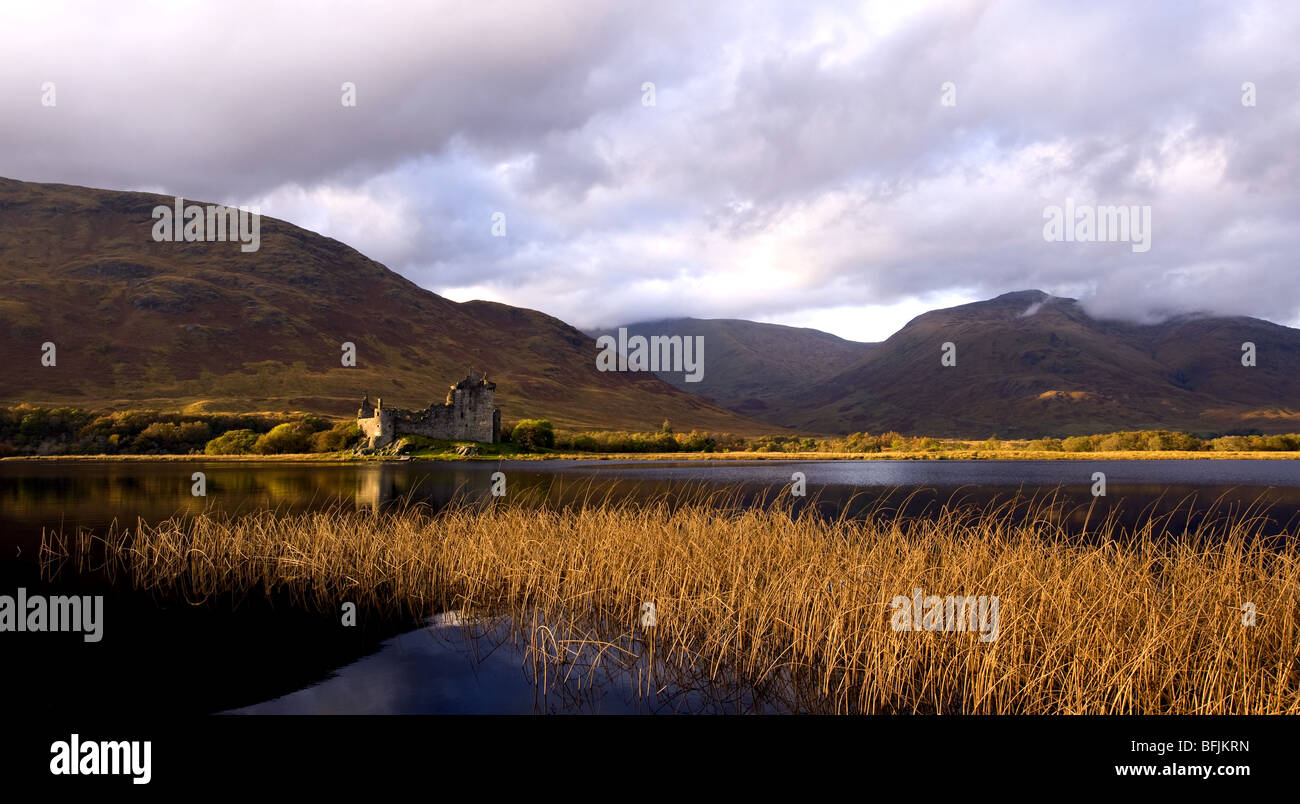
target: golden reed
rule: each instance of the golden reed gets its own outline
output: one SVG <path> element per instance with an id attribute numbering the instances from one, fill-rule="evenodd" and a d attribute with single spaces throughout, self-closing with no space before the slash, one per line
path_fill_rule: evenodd
<path id="1" fill-rule="evenodd" d="M 1071 535 L 1051 503 L 1017 500 L 977 508 L 953 502 L 922 518 L 874 512 L 864 518 L 827 518 L 781 505 L 749 505 L 701 497 L 684 501 L 589 501 L 558 507 L 526 502 L 457 502 L 438 511 L 410 504 L 384 513 L 335 507 L 310 513 L 205 514 L 94 536 L 81 532 L 72 548 L 60 537 L 46 538 L 46 556 L 101 555 L 134 586 L 194 599 L 255 588 L 283 594 L 305 609 L 337 613 L 347 600 L 366 611 L 419 618 L 441 611 L 506 614 L 527 630 L 531 654 L 560 664 L 586 647 L 611 654 L 654 650 L 650 667 L 669 666 L 696 679 L 736 679 L 757 690 L 778 682 L 797 690 L 792 707 L 823 712 L 1300 714 L 1300 562 L 1294 534 L 1265 539 L 1258 513 L 1208 517 L 1194 525 L 1175 526 L 1174 516 L 1150 517 L 1139 528 L 1124 528 L 1107 518 Z M 938 595 L 996 596 L 1000 603 L 997 639 L 982 642 L 979 633 L 893 630 L 890 601 L 917 588 Z M 646 602 L 655 604 L 655 625 L 642 627 Z M 1255 625 L 1244 623 L 1247 602 L 1257 611 Z"/>

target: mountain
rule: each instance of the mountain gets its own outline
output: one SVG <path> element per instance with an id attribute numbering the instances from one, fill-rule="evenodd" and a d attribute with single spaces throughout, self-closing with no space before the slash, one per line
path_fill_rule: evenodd
<path id="1" fill-rule="evenodd" d="M 340 242 L 273 218 L 262 217 L 259 250 L 244 254 L 238 242 L 154 242 L 153 207 L 174 204 L 170 196 L 0 180 L 0 404 L 17 403 L 239 411 L 307 410 L 342 415 L 354 413 L 364 392 L 393 406 L 421 408 L 445 397 L 448 387 L 472 370 L 490 373 L 505 420 L 541 416 L 563 427 L 650 429 L 667 419 L 678 429 L 694 428 L 741 433 L 771 432 L 777 428 L 744 418 L 702 398 L 684 393 L 650 374 L 598 372 L 594 340 L 572 327 L 540 312 L 483 301 L 455 303 L 423 289 Z M 356 344 L 356 367 L 341 366 L 343 342 Z M 55 366 L 42 366 L 42 343 L 55 343 Z"/>
<path id="2" fill-rule="evenodd" d="M 630 334 L 701 335 L 705 340 L 704 380 L 688 384 L 681 375 L 597 371 L 594 338 L 540 312 L 489 302 L 454 303 L 415 285 L 336 240 L 263 216 L 259 251 L 244 254 L 238 242 L 154 242 L 152 210 L 172 197 L 0 179 L 0 403 L 238 411 L 308 410 L 348 416 L 365 392 L 394 406 L 425 407 L 470 370 L 490 372 L 505 420 L 542 415 L 562 427 L 649 429 L 668 419 L 675 427 L 754 434 L 790 427 L 809 433 L 899 432 L 966 437 L 1062 435 L 1129 429 L 1300 431 L 1300 331 L 1253 318 L 1189 315 L 1150 325 L 1094 319 L 1075 301 L 1030 290 L 920 315 L 881 344 L 853 343 L 819 331 L 742 321 L 681 319 L 630 326 Z M 340 365 L 343 342 L 356 344 L 357 367 Z M 1241 345 L 1255 343 L 1258 365 L 1243 367 Z M 941 366 L 940 347 L 956 344 L 956 366 Z M 42 343 L 56 344 L 56 366 L 42 366 Z"/>
<path id="3" fill-rule="evenodd" d="M 1058 436 L 1128 429 L 1176 429 L 1199 432 L 1256 429 L 1265 432 L 1300 432 L 1300 331 L 1255 318 L 1188 315 L 1151 325 L 1092 319 L 1074 299 L 1052 297 L 1040 291 L 1024 291 L 920 315 L 855 363 L 813 387 L 772 399 L 762 413 L 765 420 L 807 431 L 829 433 L 896 431 L 941 436 Z M 941 366 L 941 347 L 946 341 L 956 345 L 956 366 Z M 1257 365 L 1242 366 L 1243 342 L 1256 344 Z"/>
<path id="4" fill-rule="evenodd" d="M 827 379 L 860 360 L 876 345 L 849 341 L 819 330 L 730 319 L 679 318 L 626 325 L 627 336 L 673 335 L 704 338 L 704 373 L 699 382 L 687 382 L 684 372 L 659 371 L 659 376 L 679 389 L 710 398 L 735 411 L 762 418 L 770 398 L 796 394 L 806 387 Z M 594 338 L 605 334 L 616 335 L 617 329 L 592 332 Z"/>

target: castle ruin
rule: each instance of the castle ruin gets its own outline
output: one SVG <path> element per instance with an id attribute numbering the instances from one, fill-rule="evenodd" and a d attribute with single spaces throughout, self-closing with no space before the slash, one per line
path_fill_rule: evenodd
<path id="1" fill-rule="evenodd" d="M 451 387 L 444 404 L 431 403 L 425 410 L 412 411 L 398 408 L 382 408 L 382 397 L 372 407 L 367 393 L 358 412 L 358 423 L 369 449 L 380 449 L 402 435 L 415 435 L 444 440 L 494 443 L 499 440 L 500 412 L 495 406 L 495 386 L 484 373 L 478 381 L 469 376 Z"/>

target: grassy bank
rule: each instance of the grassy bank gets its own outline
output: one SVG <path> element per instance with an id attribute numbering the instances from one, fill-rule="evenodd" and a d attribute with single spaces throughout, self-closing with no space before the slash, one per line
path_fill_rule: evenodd
<path id="1" fill-rule="evenodd" d="M 725 678 L 784 697 L 791 709 L 828 712 L 1300 714 L 1300 551 L 1295 540 L 1255 540 L 1255 520 L 1210 517 L 1193 531 L 1157 538 L 1172 516 L 1125 533 L 1109 522 L 1093 523 L 1086 538 L 1068 536 L 1051 510 L 1013 520 L 1009 507 L 945 509 L 938 518 L 831 521 L 774 508 L 744 509 L 714 502 L 677 504 L 604 503 L 564 510 L 521 503 L 452 506 L 436 513 L 419 507 L 385 513 L 344 509 L 288 516 L 260 513 L 232 519 L 206 515 L 66 541 L 47 537 L 45 556 L 88 556 L 103 548 L 120 580 L 160 594 L 195 600 L 246 589 L 274 590 L 305 610 L 337 613 L 345 600 L 367 611 L 423 617 L 442 610 L 510 616 L 521 629 L 533 660 L 556 672 L 582 654 L 611 665 L 624 655 L 654 653 L 656 673 L 713 680 Z M 890 602 L 918 588 L 935 595 L 994 595 L 1000 600 L 998 637 L 987 642 L 970 632 L 894 631 Z M 655 604 L 658 624 L 648 629 L 640 621 L 647 601 Z M 1242 604 L 1249 600 L 1259 612 L 1255 626 L 1243 625 Z"/>

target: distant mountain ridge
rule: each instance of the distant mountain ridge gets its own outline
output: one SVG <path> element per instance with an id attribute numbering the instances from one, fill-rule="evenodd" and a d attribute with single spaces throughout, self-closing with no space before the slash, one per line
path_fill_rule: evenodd
<path id="1" fill-rule="evenodd" d="M 1300 431 L 1300 330 L 1249 317 L 1180 316 L 1155 325 L 1092 319 L 1076 301 L 1032 290 L 1004 294 L 993 299 L 929 312 L 915 318 L 852 365 L 803 392 L 776 397 L 760 415 L 768 421 L 808 431 L 829 433 L 897 431 L 942 436 L 1058 436 L 1128 429 L 1176 429 L 1203 433 L 1254 428 L 1266 433 Z M 1242 366 L 1242 343 L 1255 344 L 1256 366 Z M 940 365 L 943 343 L 955 345 L 956 365 Z"/>
<path id="2" fill-rule="evenodd" d="M 761 418 L 772 398 L 793 394 L 827 379 L 864 357 L 876 344 L 849 341 L 819 330 L 733 319 L 676 318 L 625 325 L 628 336 L 672 335 L 704 338 L 704 374 L 700 382 L 687 382 L 682 372 L 659 372 L 660 377 L 681 390 L 707 397 L 733 410 Z M 618 327 L 590 332 L 593 337 L 616 334 Z"/>

